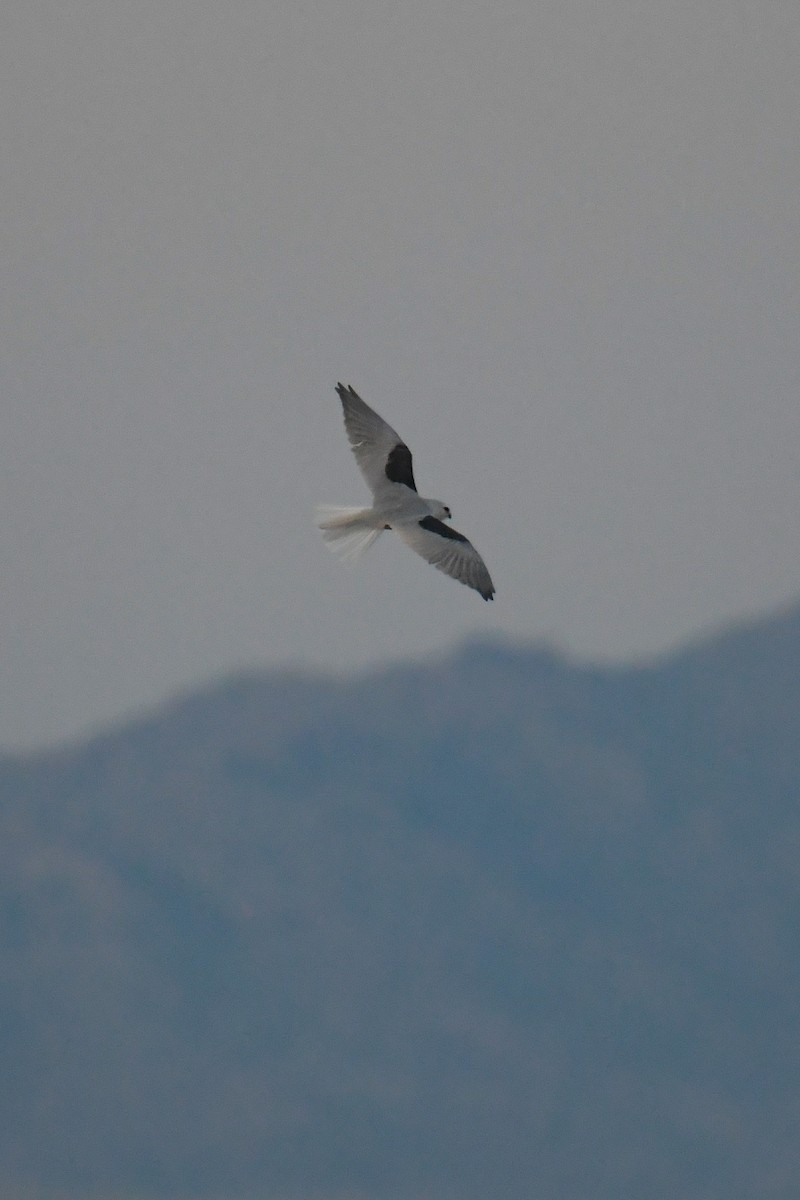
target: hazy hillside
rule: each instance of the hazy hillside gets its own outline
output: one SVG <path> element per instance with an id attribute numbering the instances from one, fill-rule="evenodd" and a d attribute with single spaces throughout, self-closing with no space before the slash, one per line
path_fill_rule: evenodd
<path id="1" fill-rule="evenodd" d="M 617 670 L 576 665 L 544 650 L 510 646 L 472 646 L 430 665 L 391 669 L 352 680 L 269 673 L 240 677 L 176 702 L 147 719 L 73 749 L 0 763 L 0 1171 L 12 1191 L 193 1196 L 446 1200 L 797 1199 L 800 1178 L 800 608 L 702 643 L 650 668 Z"/>

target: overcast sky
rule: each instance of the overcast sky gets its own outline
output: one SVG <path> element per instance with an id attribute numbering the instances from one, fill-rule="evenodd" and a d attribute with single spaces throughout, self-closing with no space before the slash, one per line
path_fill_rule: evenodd
<path id="1" fill-rule="evenodd" d="M 779 605 L 800 593 L 800 69 L 800 7 L 795 0 L 483 0 L 38 0 L 6 0 L 0 22 L 2 297 L 2 559 L 0 745 L 28 746 L 86 731 L 223 671 L 272 663 L 350 668 L 444 651 L 467 635 L 546 639 L 576 654 L 607 658 L 648 655 L 731 618 Z M 354 568 L 334 560 L 310 523 L 314 502 L 359 503 L 368 496 L 346 444 L 334 383 L 351 382 L 411 444 L 420 491 L 443 498 L 488 562 L 498 591 L 493 605 L 437 573 L 388 535 Z"/>

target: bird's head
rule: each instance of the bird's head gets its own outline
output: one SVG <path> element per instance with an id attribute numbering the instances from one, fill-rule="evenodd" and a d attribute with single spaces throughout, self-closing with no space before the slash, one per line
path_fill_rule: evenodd
<path id="1" fill-rule="evenodd" d="M 431 506 L 434 510 L 433 515 L 440 520 L 446 520 L 451 519 L 452 516 L 451 509 L 440 501 L 431 501 Z"/>

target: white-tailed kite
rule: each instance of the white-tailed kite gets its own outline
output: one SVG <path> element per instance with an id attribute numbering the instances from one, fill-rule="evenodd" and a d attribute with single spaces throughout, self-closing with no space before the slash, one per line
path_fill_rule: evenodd
<path id="1" fill-rule="evenodd" d="M 345 557 L 355 557 L 369 547 L 384 530 L 394 530 L 414 550 L 435 567 L 475 590 L 487 601 L 493 600 L 495 588 L 483 560 L 465 536 L 443 523 L 452 516 L 449 507 L 437 500 L 423 498 L 418 495 L 413 475 L 411 452 L 393 429 L 357 395 L 354 390 L 339 383 L 336 390 L 342 403 L 346 431 L 358 464 L 373 494 L 374 502 L 371 508 L 321 506 L 316 509 L 317 523 L 331 549 Z"/>

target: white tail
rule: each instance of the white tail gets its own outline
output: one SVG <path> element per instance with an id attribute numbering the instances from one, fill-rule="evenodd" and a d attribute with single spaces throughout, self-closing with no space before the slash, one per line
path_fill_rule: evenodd
<path id="1" fill-rule="evenodd" d="M 315 513 L 316 522 L 322 533 L 324 539 L 333 552 L 345 559 L 354 560 L 373 544 L 383 531 L 381 526 L 376 527 L 375 515 L 372 509 L 327 505 L 321 505 L 316 508 Z"/>

